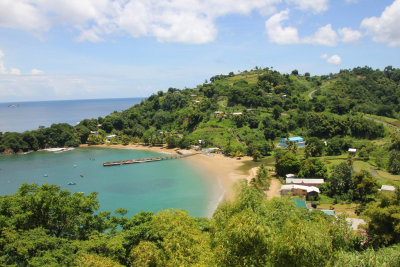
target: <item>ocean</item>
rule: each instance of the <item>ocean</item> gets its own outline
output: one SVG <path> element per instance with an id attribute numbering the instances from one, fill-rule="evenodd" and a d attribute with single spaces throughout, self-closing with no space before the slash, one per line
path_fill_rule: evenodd
<path id="1" fill-rule="evenodd" d="M 117 160 L 153 157 L 160 154 L 148 151 L 107 148 L 78 148 L 68 151 L 59 153 L 49 152 L 35 152 L 24 155 L 18 155 L 0 156 L 0 195 L 14 194 L 22 183 L 55 184 L 68 191 L 89 193 L 97 191 L 101 211 L 113 211 L 119 208 L 124 208 L 128 210 L 127 217 L 142 211 L 151 211 L 156 212 L 162 209 L 185 209 L 193 216 L 207 216 L 211 214 L 217 201 L 219 188 L 215 181 L 205 174 L 193 169 L 183 160 L 168 160 L 157 162 L 105 167 L 101 166 L 104 161 L 113 161 Z M 74 185 L 68 185 L 71 181 Z"/>
<path id="2" fill-rule="evenodd" d="M 141 102 L 145 98 L 125 98 L 121 99 L 101 99 L 79 100 L 47 101 L 25 102 L 0 103 L 0 132 L 23 132 L 27 130 L 34 130 L 41 126 L 49 127 L 52 123 L 68 123 L 74 126 L 82 120 L 94 118 L 103 117 L 115 111 L 121 111 Z"/>
<path id="3" fill-rule="evenodd" d="M 92 148 L 77 148 L 73 150 L 60 153 L 48 152 L 35 152 L 24 155 L 14 155 L 0 156 L 0 195 L 6 195 L 16 193 L 21 183 L 55 184 L 66 190 L 88 194 L 92 192 L 97 192 L 101 211 L 113 211 L 119 208 L 124 208 L 128 210 L 127 217 L 142 211 L 151 211 L 156 212 L 162 209 L 185 209 L 193 216 L 210 216 L 221 195 L 221 189 L 216 178 L 197 170 L 193 169 L 184 159 L 109 167 L 103 167 L 102 162 L 109 161 L 150 157 L 158 154 L 147 151 L 106 148 Z M 22 102 L 19 107 L 7 107 L 15 103 L 0 103 L 0 131 L 14 131 L 21 132 L 28 130 L 37 129 L 39 125 L 49 126 L 53 123 L 65 122 L 74 125 L 86 118 L 96 118 L 100 116 L 105 116 L 116 110 L 121 111 L 139 103 L 143 98 L 121 99 L 81 100 L 32 102 Z M 68 185 L 71 181 L 77 185 Z"/>

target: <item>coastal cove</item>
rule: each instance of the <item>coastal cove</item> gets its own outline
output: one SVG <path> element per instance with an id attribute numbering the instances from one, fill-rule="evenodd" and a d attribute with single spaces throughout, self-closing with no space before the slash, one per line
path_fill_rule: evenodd
<path id="1" fill-rule="evenodd" d="M 152 149 L 125 149 L 105 147 L 82 147 L 60 153 L 48 152 L 36 152 L 23 155 L 10 155 L 0 157 L 0 195 L 14 194 L 21 183 L 53 184 L 59 185 L 61 189 L 88 194 L 92 192 L 97 192 L 101 211 L 113 211 L 119 208 L 124 208 L 128 210 L 127 217 L 142 211 L 151 211 L 155 212 L 165 209 L 185 209 L 193 216 L 210 216 L 224 196 L 231 196 L 231 183 L 223 176 L 223 172 L 210 172 L 210 165 L 200 166 L 198 164 L 212 158 L 202 154 L 181 160 L 171 160 L 141 164 L 109 167 L 103 167 L 102 162 L 107 161 L 170 155 L 171 151 L 159 151 Z M 220 167 L 226 173 L 231 173 Z M 67 183 L 77 183 L 71 186 Z"/>

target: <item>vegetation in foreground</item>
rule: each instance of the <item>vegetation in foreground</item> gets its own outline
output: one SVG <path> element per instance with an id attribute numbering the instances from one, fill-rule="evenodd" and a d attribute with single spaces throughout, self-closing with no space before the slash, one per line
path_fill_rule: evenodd
<path id="1" fill-rule="evenodd" d="M 167 210 L 154 214 L 150 212 L 142 212 L 130 218 L 124 217 L 125 210 L 116 210 L 114 216 L 109 212 L 97 212 L 98 204 L 95 193 L 87 195 L 60 190 L 58 186 L 48 185 L 23 184 L 15 195 L 0 197 L 0 264 L 22 266 L 76 265 L 105 266 L 343 266 L 350 262 L 352 266 L 398 266 L 400 262 L 400 247 L 396 245 L 374 250 L 373 247 L 399 242 L 399 219 L 392 218 L 393 232 L 388 231 L 379 218 L 383 214 L 387 214 L 387 208 L 400 212 L 400 192 L 390 196 L 373 206 L 367 207 L 365 212 L 372 222 L 369 236 L 351 231 L 343 217 L 329 216 L 318 210 L 310 212 L 305 208 L 297 208 L 290 198 L 276 198 L 266 202 L 264 194 L 255 186 L 249 186 L 244 182 L 239 185 L 237 200 L 220 204 L 211 219 L 190 217 L 187 212 L 182 210 Z M 375 233 L 377 237 L 385 236 L 384 240 L 375 238 Z"/>

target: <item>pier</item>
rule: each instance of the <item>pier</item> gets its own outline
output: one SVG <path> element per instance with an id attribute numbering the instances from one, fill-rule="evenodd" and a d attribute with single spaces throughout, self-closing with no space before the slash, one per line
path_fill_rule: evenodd
<path id="1" fill-rule="evenodd" d="M 178 159 L 187 157 L 195 155 L 200 153 L 202 152 L 198 152 L 194 153 L 189 153 L 173 156 L 158 157 L 148 158 L 137 159 L 125 160 L 115 161 L 105 162 L 104 161 L 103 166 L 114 166 L 127 164 L 144 163 L 149 162 L 153 162 L 165 160 Z"/>

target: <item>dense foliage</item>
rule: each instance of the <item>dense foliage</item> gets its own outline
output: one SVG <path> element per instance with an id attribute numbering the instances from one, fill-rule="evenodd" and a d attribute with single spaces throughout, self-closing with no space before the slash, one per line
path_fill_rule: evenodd
<path id="1" fill-rule="evenodd" d="M 360 263 L 371 253 L 381 253 L 368 250 L 364 252 L 366 237 L 350 231 L 344 218 L 336 218 L 315 210 L 311 212 L 302 208 L 296 208 L 294 202 L 288 198 L 274 199 L 266 202 L 263 194 L 254 186 L 248 186 L 243 182 L 235 201 L 222 203 L 215 212 L 212 218 L 195 218 L 180 210 L 167 210 L 154 214 L 150 212 L 142 212 L 129 218 L 120 215 L 127 211 L 117 210 L 114 217 L 108 212 L 97 212 L 97 202 L 95 194 L 86 195 L 79 193 L 70 194 L 56 186 L 44 185 L 22 185 L 15 195 L 0 197 L 0 265 L 28 265 L 32 266 L 55 265 L 68 265 L 115 266 L 123 265 L 142 266 L 338 266 L 346 260 Z M 378 257 L 377 262 L 384 262 L 390 266 L 394 266 L 399 263 L 399 255 L 395 251 L 382 249 L 382 253 L 391 255 L 389 258 Z"/>

